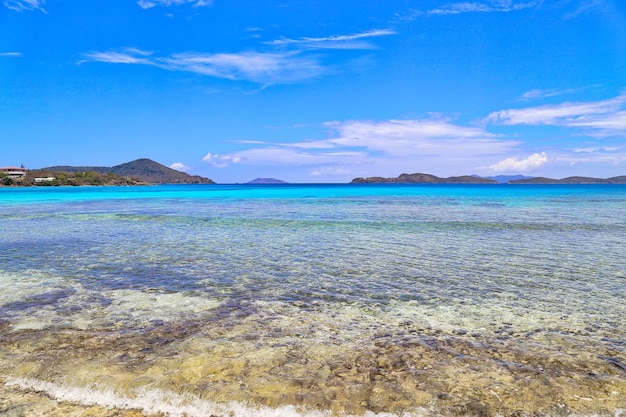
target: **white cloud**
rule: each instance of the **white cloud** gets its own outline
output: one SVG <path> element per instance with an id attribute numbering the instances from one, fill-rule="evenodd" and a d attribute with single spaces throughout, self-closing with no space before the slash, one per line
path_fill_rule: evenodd
<path id="1" fill-rule="evenodd" d="M 576 148 L 572 150 L 572 151 L 576 153 L 587 153 L 608 152 L 612 152 L 621 150 L 622 148 L 614 146 L 615 147 L 598 147 Z"/>
<path id="2" fill-rule="evenodd" d="M 39 10 L 45 13 L 46 12 L 42 7 L 46 0 L 2 0 L 3 5 L 9 9 L 20 12 L 24 11 L 35 10 Z"/>
<path id="3" fill-rule="evenodd" d="M 387 29 L 377 29 L 355 34 L 347 35 L 340 35 L 316 38 L 308 37 L 304 37 L 296 39 L 283 38 L 265 43 L 274 46 L 284 46 L 293 45 L 302 46 L 308 48 L 333 49 L 374 49 L 373 45 L 369 43 L 361 41 L 362 39 L 376 37 L 392 35 L 396 34 L 395 31 Z"/>
<path id="4" fill-rule="evenodd" d="M 535 153 L 523 159 L 513 157 L 504 159 L 497 163 L 490 166 L 489 168 L 497 172 L 525 172 L 545 165 L 548 161 L 547 153 L 543 152 L 541 153 Z"/>
<path id="5" fill-rule="evenodd" d="M 133 48 L 125 48 L 124 50 L 118 51 L 92 52 L 83 54 L 87 59 L 80 62 L 84 62 L 91 61 L 122 64 L 142 64 L 151 65 L 153 64 L 150 57 L 153 53 Z"/>
<path id="6" fill-rule="evenodd" d="M 416 119 L 412 120 L 364 121 L 329 122 L 323 125 L 331 130 L 330 138 L 290 143 L 268 142 L 240 142 L 251 146 L 250 148 L 225 155 L 208 154 L 205 160 L 217 166 L 227 167 L 232 159 L 242 164 L 258 166 L 309 167 L 309 174 L 316 177 L 346 175 L 362 170 L 364 166 L 369 166 L 368 171 L 375 169 L 377 173 L 383 170 L 391 171 L 397 175 L 401 172 L 408 171 L 413 172 L 423 169 L 444 168 L 448 169 L 459 161 L 482 160 L 484 164 L 495 155 L 506 155 L 517 149 L 518 142 L 503 140 L 479 127 L 457 125 L 445 119 Z"/>
<path id="7" fill-rule="evenodd" d="M 230 53 L 210 53 L 186 52 L 160 56 L 156 53 L 133 48 L 126 48 L 115 50 L 87 52 L 82 55 L 86 58 L 79 63 L 91 61 L 119 64 L 135 64 L 148 65 L 171 71 L 181 71 L 230 80 L 244 80 L 265 86 L 300 82 L 331 73 L 334 68 L 323 64 L 324 55 L 317 53 L 313 54 L 309 49 L 341 49 L 373 48 L 360 39 L 390 35 L 396 32 L 386 29 L 380 29 L 361 33 L 320 38 L 301 38 L 296 40 L 284 39 L 268 43 L 276 48 L 268 51 L 246 51 Z M 139 0 L 145 7 L 157 5 L 154 0 Z M 163 5 L 180 4 L 186 0 L 163 1 Z M 297 48 L 288 50 L 281 47 L 290 44 L 296 45 Z M 249 32 L 256 32 L 260 29 L 252 27 L 245 30 Z M 346 63 L 348 67 L 358 62 L 354 59 Z"/>
<path id="8" fill-rule="evenodd" d="M 626 93 L 614 98 L 592 102 L 567 102 L 555 105 L 548 105 L 518 109 L 508 109 L 491 113 L 484 121 L 490 123 L 504 125 L 551 125 L 583 129 L 589 136 L 601 137 L 626 134 L 626 110 L 622 110 L 626 103 Z"/>
<path id="9" fill-rule="evenodd" d="M 604 171 L 610 166 L 617 167 L 623 167 L 626 163 L 626 148 L 623 146 L 611 146 L 609 147 L 599 147 L 577 148 L 570 150 L 561 150 L 558 154 L 551 151 L 550 160 L 551 165 L 555 165 L 559 164 L 567 166 L 578 166 L 582 165 L 589 166 L 595 166 Z M 613 173 L 608 175 L 623 175 L 623 169 Z M 579 171 L 574 174 L 579 175 Z"/>
<path id="10" fill-rule="evenodd" d="M 245 80 L 264 85 L 290 83 L 301 81 L 321 75 L 326 71 L 317 60 L 302 56 L 296 52 L 264 52 L 218 53 L 182 53 L 159 57 L 152 53 L 131 48 L 127 48 L 120 51 L 93 52 L 84 54 L 87 59 L 80 62 L 93 61 L 111 63 L 136 64 L 149 65 L 172 71 L 184 71 L 219 78 L 234 80 Z"/>
<path id="11" fill-rule="evenodd" d="M 574 92 L 577 90 L 571 89 L 559 90 L 553 89 L 549 90 L 533 89 L 523 94 L 520 100 L 528 100 L 544 98 L 553 97 Z"/>
<path id="12" fill-rule="evenodd" d="M 587 0 L 578 5 L 578 8 L 572 12 L 569 13 L 564 16 L 564 19 L 568 20 L 577 17 L 582 14 L 588 13 L 591 10 L 600 7 L 604 5 L 604 0 Z"/>
<path id="13" fill-rule="evenodd" d="M 237 152 L 233 157 L 238 159 L 244 163 L 255 165 L 278 165 L 292 167 L 333 165 L 340 164 L 352 164 L 351 160 L 365 158 L 367 155 L 363 152 L 337 150 L 325 152 L 313 152 L 296 149 L 286 146 L 273 146 L 275 147 L 257 148 L 253 148 L 246 150 Z"/>
<path id="14" fill-rule="evenodd" d="M 533 99 L 538 98 L 549 97 L 556 94 L 551 93 L 553 92 L 538 89 L 534 89 L 527 92 L 522 95 L 522 99 Z"/>
<path id="15" fill-rule="evenodd" d="M 240 53 L 200 54 L 187 53 L 183 54 L 176 54 L 166 58 L 158 59 L 155 64 L 166 69 L 187 71 L 210 76 L 235 80 L 246 80 L 265 85 L 296 82 L 315 77 L 324 72 L 320 64 L 314 59 L 301 56 L 297 53 L 247 52 Z"/>
<path id="16" fill-rule="evenodd" d="M 574 127 L 589 128 L 595 130 L 595 136 L 605 136 L 625 134 L 626 132 L 626 111 L 621 111 L 609 114 L 605 114 L 595 117 L 581 117 L 568 123 L 568 126 Z"/>
<path id="17" fill-rule="evenodd" d="M 172 164 L 168 167 L 170 168 L 178 171 L 187 172 L 191 170 L 191 168 L 180 162 L 176 162 Z"/>
<path id="18" fill-rule="evenodd" d="M 324 176 L 337 176 L 341 175 L 341 176 L 345 175 L 350 174 L 349 170 L 343 167 L 327 166 L 321 166 L 310 171 L 310 175 L 315 177 Z"/>
<path id="19" fill-rule="evenodd" d="M 382 152 L 389 155 L 405 156 L 410 155 L 448 155 L 452 154 L 463 155 L 475 155 L 487 152 L 501 153 L 509 150 L 515 143 L 499 140 L 497 136 L 478 127 L 456 125 L 445 119 L 414 119 L 412 120 L 391 120 L 379 122 L 367 121 L 331 122 L 325 125 L 336 130 L 339 136 L 326 142 L 340 146 L 365 148 L 371 151 Z"/>
<path id="20" fill-rule="evenodd" d="M 503 12 L 511 12 L 539 6 L 543 0 L 535 0 L 523 2 L 517 2 L 510 0 L 499 0 L 501 1 L 479 2 L 461 2 L 450 4 L 440 8 L 430 10 L 425 14 L 430 15 L 454 15 L 464 13 L 470 13 Z"/>
<path id="21" fill-rule="evenodd" d="M 427 172 L 439 175 L 459 175 L 473 173 L 521 173 L 559 167 L 567 169 L 577 164 L 612 164 L 617 167 L 626 163 L 625 149 L 620 136 L 604 139 L 602 147 L 592 143 L 570 149 L 552 147 L 548 152 L 524 153 L 523 142 L 487 131 L 488 124 L 460 124 L 448 118 L 432 116 L 423 119 L 355 120 L 326 122 L 322 126 L 329 130 L 327 138 L 292 142 L 252 141 L 239 141 L 246 149 L 222 155 L 208 155 L 206 161 L 222 168 L 235 163 L 250 166 L 268 166 L 288 168 L 307 168 L 311 178 L 324 179 L 375 175 L 395 176 L 402 172 Z M 626 132 L 626 110 L 620 110 L 626 102 L 626 94 L 613 98 L 594 102 L 574 103 L 506 110 L 490 114 L 486 120 L 492 123 L 506 125 L 527 124 L 560 126 L 587 131 L 597 137 L 610 132 Z"/>
<path id="22" fill-rule="evenodd" d="M 0 52 L 0 57 L 22 57 L 23 55 L 22 53 L 18 52 Z"/>
<path id="23" fill-rule="evenodd" d="M 240 162 L 241 158 L 237 156 L 225 155 L 213 154 L 209 152 L 201 159 L 204 161 L 218 168 L 226 168 L 231 164 L 235 164 Z"/>
<path id="24" fill-rule="evenodd" d="M 161 6 L 168 7 L 174 5 L 191 4 L 195 7 L 210 6 L 213 4 L 213 0 L 138 0 L 137 4 L 144 9 L 148 9 L 157 6 Z"/>

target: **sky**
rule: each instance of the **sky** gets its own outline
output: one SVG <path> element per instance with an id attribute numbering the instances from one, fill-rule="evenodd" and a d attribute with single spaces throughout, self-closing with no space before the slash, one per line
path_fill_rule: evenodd
<path id="1" fill-rule="evenodd" d="M 32 169 L 58 165 L 111 166 L 146 157 L 170 167 L 222 183 L 241 183 L 260 177 L 305 183 L 340 183 L 368 176 L 394 177 L 404 173 L 428 173 L 444 177 L 474 174 L 484 176 L 521 174 L 557 178 L 578 175 L 606 178 L 626 174 L 626 3 L 622 0 L 481 0 L 457 1 L 413 0 L 342 1 L 311 0 L 0 0 L 0 166 L 21 166 Z"/>

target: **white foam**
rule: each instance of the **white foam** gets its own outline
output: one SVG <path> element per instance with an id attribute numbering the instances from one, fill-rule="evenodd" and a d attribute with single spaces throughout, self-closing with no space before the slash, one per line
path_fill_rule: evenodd
<path id="1" fill-rule="evenodd" d="M 233 402 L 221 404 L 199 398 L 190 394 L 180 394 L 154 389 L 138 389 L 136 398 L 120 395 L 113 390 L 94 387 L 78 387 L 68 386 L 46 381 L 23 378 L 7 378 L 6 386 L 17 387 L 44 393 L 57 401 L 67 401 L 86 406 L 99 406 L 107 408 L 128 409 L 135 409 L 150 414 L 162 414 L 169 417 L 194 417 L 221 416 L 236 417 L 329 417 L 333 414 L 329 411 L 301 411 L 292 406 L 283 406 L 275 408 L 263 407 L 254 407 L 238 402 Z M 406 413 L 400 414 L 367 412 L 361 417 L 418 417 L 430 414 L 427 410 L 418 410 L 412 413 Z M 355 417 L 347 414 L 343 417 Z"/>

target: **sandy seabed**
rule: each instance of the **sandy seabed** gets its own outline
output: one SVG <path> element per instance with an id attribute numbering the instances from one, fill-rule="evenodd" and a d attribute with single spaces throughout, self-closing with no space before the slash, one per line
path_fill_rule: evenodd
<path id="1" fill-rule="evenodd" d="M 137 332 L 78 329 L 28 329 L 4 332 L 0 346 L 0 416 L 220 416 L 375 416 L 621 416 L 626 408 L 626 369 L 618 358 L 620 354 L 600 345 L 584 347 L 585 335 L 557 334 L 522 334 L 506 323 L 488 335 L 477 331 L 448 333 L 405 320 L 394 323 L 374 323 L 344 314 L 324 319 L 293 306 L 283 305 L 281 313 L 271 317 L 267 310 L 227 314 L 217 309 L 198 322 L 170 322 Z"/>

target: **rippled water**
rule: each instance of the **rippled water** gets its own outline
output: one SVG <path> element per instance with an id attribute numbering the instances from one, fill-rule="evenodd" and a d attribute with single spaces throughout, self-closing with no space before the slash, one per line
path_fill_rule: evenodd
<path id="1" fill-rule="evenodd" d="M 0 416 L 57 415 L 126 416 L 304 416 L 361 415 L 399 416 L 462 415 L 491 416 L 626 415 L 626 186 L 371 186 L 365 185 L 213 186 L 105 187 L 0 189 Z"/>

